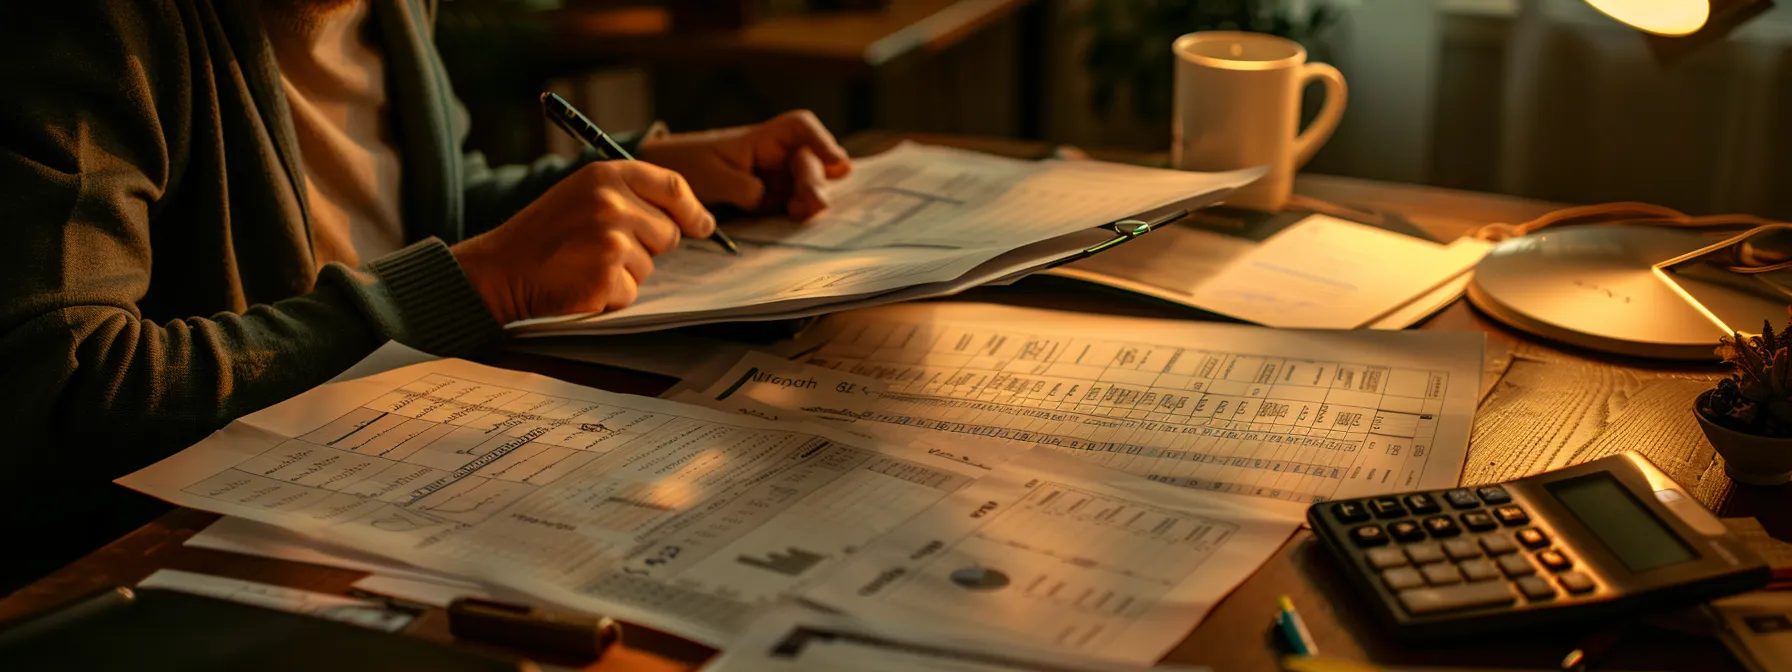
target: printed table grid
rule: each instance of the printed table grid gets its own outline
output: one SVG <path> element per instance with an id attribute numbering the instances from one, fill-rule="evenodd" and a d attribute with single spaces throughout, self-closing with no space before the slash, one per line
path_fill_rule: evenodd
<path id="1" fill-rule="evenodd" d="M 1082 455 L 1099 463 L 1177 485 L 1296 501 L 1320 501 L 1357 488 L 1385 489 L 1396 476 L 1423 472 L 1450 378 L 1447 372 L 1206 350 L 1187 347 L 1038 335 L 1018 337 L 989 330 L 871 322 L 850 327 L 808 357 L 808 362 L 876 378 L 886 386 L 869 420 L 1036 443 Z"/>

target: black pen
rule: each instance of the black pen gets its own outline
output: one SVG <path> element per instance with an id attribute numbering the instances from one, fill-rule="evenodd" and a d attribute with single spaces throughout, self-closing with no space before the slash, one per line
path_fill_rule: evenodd
<path id="1" fill-rule="evenodd" d="M 564 131 L 583 142 L 597 152 L 600 160 L 635 160 L 630 154 L 583 114 L 559 96 L 550 92 L 544 92 L 540 97 L 545 115 Z M 740 255 L 738 247 L 718 226 L 709 238 L 731 254 Z"/>

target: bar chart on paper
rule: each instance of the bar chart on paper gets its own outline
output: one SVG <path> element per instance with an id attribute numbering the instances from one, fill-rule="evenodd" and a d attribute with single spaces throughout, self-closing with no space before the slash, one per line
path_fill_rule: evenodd
<path id="1" fill-rule="evenodd" d="M 1139 328 L 1079 331 L 1074 325 L 1055 328 L 1032 325 L 1068 324 L 1058 314 L 990 306 L 973 307 L 982 317 L 955 305 L 919 318 L 917 311 L 871 311 L 838 319 L 801 358 L 805 362 L 879 379 L 884 392 L 856 415 L 866 420 L 1039 444 L 1172 485 L 1304 503 L 1425 487 L 1447 487 L 1457 483 L 1479 382 L 1480 342 L 1452 335 L 1349 332 L 1280 332 L 1233 325 L 1126 320 Z"/>

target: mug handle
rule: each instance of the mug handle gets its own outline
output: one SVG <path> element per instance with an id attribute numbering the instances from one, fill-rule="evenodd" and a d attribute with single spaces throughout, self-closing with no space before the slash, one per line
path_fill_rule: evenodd
<path id="1" fill-rule="evenodd" d="M 1302 66 L 1301 87 L 1316 79 L 1321 81 L 1325 88 L 1325 98 L 1322 108 L 1307 129 L 1295 138 L 1294 166 L 1296 170 L 1308 162 L 1334 131 L 1341 118 L 1347 99 L 1347 86 L 1341 73 L 1333 66 L 1323 63 L 1310 63 Z"/>

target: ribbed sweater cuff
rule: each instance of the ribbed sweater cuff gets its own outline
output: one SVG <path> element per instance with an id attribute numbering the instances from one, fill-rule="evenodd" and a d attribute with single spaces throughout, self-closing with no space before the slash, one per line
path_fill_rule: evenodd
<path id="1" fill-rule="evenodd" d="M 367 263 L 366 269 L 379 277 L 398 309 L 401 317 L 399 340 L 431 353 L 443 356 L 465 356 L 474 354 L 502 342 L 505 336 L 502 326 L 496 321 L 446 245 L 438 239 L 430 238 Z"/>

